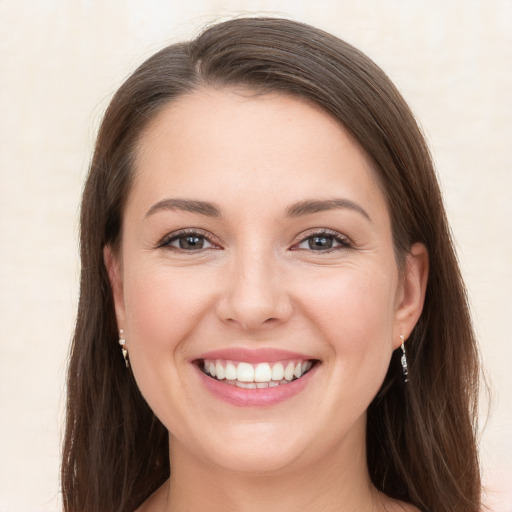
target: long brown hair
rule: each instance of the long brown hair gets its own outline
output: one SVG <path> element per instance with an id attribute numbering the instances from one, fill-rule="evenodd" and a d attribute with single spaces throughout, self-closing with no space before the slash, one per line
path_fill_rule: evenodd
<path id="1" fill-rule="evenodd" d="M 62 467 L 63 502 L 66 512 L 92 511 L 131 512 L 169 477 L 168 434 L 141 396 L 130 371 L 125 368 L 117 342 L 117 329 L 110 286 L 103 258 L 104 245 L 118 247 L 124 206 L 131 184 L 135 145 L 154 114 L 179 96 L 205 86 L 242 87 L 259 93 L 282 91 L 315 103 L 337 119 L 353 136 L 373 160 L 391 215 L 395 248 L 399 263 L 414 242 L 424 243 L 430 255 L 430 272 L 423 312 L 408 341 L 409 384 L 403 385 L 398 353 L 394 354 L 384 384 L 368 409 L 367 460 L 373 484 L 389 496 L 413 503 L 424 512 L 477 512 L 480 501 L 480 480 L 475 437 L 475 420 L 478 382 L 478 356 L 465 294 L 429 150 L 408 106 L 384 72 L 358 50 L 329 34 L 309 26 L 283 19 L 244 18 L 213 25 L 191 42 L 168 46 L 143 63 L 118 90 L 104 116 L 84 191 L 81 213 L 81 276 L 79 305 L 68 376 L 67 420 Z"/>

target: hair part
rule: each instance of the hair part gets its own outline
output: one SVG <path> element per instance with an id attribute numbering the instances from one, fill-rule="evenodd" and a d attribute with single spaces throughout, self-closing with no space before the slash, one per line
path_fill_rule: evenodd
<path id="1" fill-rule="evenodd" d="M 255 92 L 291 94 L 319 106 L 336 119 L 372 159 L 390 211 L 396 255 L 401 262 L 414 242 L 421 242 L 429 249 L 430 271 L 423 311 L 408 341 L 409 385 L 403 386 L 398 352 L 394 354 L 385 381 L 368 410 L 367 435 L 367 461 L 374 486 L 391 497 L 410 502 L 423 511 L 450 512 L 476 512 L 480 505 L 480 480 L 475 437 L 478 378 L 478 356 L 463 282 L 460 274 L 437 180 L 427 145 L 410 109 L 384 72 L 360 51 L 331 35 L 305 24 L 274 18 L 240 18 L 212 26 L 191 42 L 172 45 L 158 52 L 139 67 L 118 90 L 107 109 L 99 133 L 82 199 L 80 239 L 81 255 L 80 299 L 69 364 L 66 430 L 61 474 L 65 512 L 104 511 L 132 512 L 169 477 L 168 433 L 141 396 L 130 370 L 126 371 L 117 343 L 117 328 L 111 289 L 103 258 L 104 246 L 119 249 L 124 209 L 133 182 L 136 145 L 148 124 L 169 103 L 202 87 L 238 87 Z"/>

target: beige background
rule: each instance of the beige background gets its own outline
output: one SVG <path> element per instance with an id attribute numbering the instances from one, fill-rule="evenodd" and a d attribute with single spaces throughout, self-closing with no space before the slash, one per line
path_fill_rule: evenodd
<path id="1" fill-rule="evenodd" d="M 66 355 L 75 313 L 78 275 L 77 223 L 80 192 L 99 119 L 112 93 L 135 66 L 163 45 L 194 35 L 207 22 L 246 11 L 283 15 L 322 27 L 355 44 L 380 64 L 397 84 L 422 122 L 434 153 L 469 292 L 485 365 L 493 385 L 493 401 L 480 446 L 492 510 L 512 512 L 512 345 L 508 331 L 512 310 L 512 146 L 512 2 L 508 0 L 405 0 L 275 1 L 69 0 L 0 0 L 0 508 L 0 512 L 60 511 L 58 472 L 63 420 Z"/>

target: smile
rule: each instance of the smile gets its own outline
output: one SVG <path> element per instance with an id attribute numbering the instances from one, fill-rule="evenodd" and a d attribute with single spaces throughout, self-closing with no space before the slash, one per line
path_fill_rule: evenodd
<path id="1" fill-rule="evenodd" d="M 229 360 L 217 360 L 205 359 L 200 361 L 199 367 L 205 374 L 220 382 L 241 388 L 252 389 L 258 389 L 275 387 L 291 383 L 305 375 L 313 366 L 315 361 L 311 360 L 293 360 L 270 362 L 261 362 L 254 364 Z"/>

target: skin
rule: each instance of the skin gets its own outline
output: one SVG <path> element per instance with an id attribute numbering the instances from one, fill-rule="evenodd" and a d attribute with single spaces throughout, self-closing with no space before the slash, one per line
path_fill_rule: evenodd
<path id="1" fill-rule="evenodd" d="M 369 158 L 338 123 L 319 109 L 299 99 L 279 94 L 254 95 L 246 91 L 203 89 L 174 101 L 158 114 L 143 134 L 137 149 L 134 184 L 124 212 L 121 251 L 115 255 L 107 246 L 104 253 L 113 289 L 118 324 L 125 332 L 131 367 L 144 398 L 170 432 L 171 479 L 141 507 L 141 511 L 190 511 L 197 510 L 249 512 L 263 510 L 333 511 L 416 510 L 380 494 L 369 481 L 365 451 L 366 409 L 383 382 L 393 350 L 401 344 L 400 335 L 409 336 L 422 310 L 428 269 L 428 255 L 423 245 L 414 245 L 407 256 L 403 274 L 398 269 L 393 246 L 389 212 Z M 319 361 L 305 388 L 294 397 L 268 407 L 239 407 L 219 400 L 206 390 L 192 361 L 201 353 L 229 347 L 276 348 L 299 352 Z M 287 209 L 299 201 L 345 199 L 358 207 L 340 207 L 294 216 L 287 215 Z M 154 206 L 162 201 L 176 198 L 214 203 L 220 211 L 219 216 Z M 205 237 L 202 249 L 179 249 L 178 230 L 192 229 Z M 332 248 L 312 250 L 312 235 L 320 236 Z"/>

